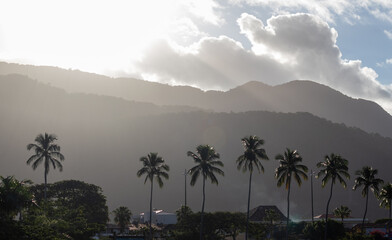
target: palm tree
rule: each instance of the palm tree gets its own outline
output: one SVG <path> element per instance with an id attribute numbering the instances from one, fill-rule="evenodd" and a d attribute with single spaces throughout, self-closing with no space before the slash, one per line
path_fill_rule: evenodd
<path id="1" fill-rule="evenodd" d="M 302 158 L 299 154 L 297 150 L 290 150 L 288 147 L 283 155 L 279 154 L 274 158 L 279 161 L 280 165 L 275 171 L 275 176 L 278 180 L 277 185 L 279 187 L 285 184 L 287 191 L 288 189 L 287 202 L 287 212 L 286 235 L 286 239 L 288 239 L 289 221 L 290 199 L 291 180 L 293 176 L 299 187 L 302 183 L 301 176 L 305 180 L 307 180 L 307 173 L 308 169 L 305 165 L 301 165 L 300 162 L 302 162 Z"/>
<path id="2" fill-rule="evenodd" d="M 45 186 L 44 197 L 46 202 L 47 184 L 47 176 L 49 172 L 50 166 L 51 164 L 53 167 L 53 169 L 59 168 L 60 171 L 62 171 L 63 167 L 61 163 L 66 158 L 60 153 L 61 147 L 53 142 L 58 138 L 53 134 L 49 134 L 45 133 L 44 135 L 40 134 L 35 138 L 35 143 L 31 143 L 27 145 L 27 151 L 33 149 L 36 153 L 27 160 L 27 164 L 33 163 L 31 167 L 35 170 L 40 163 L 44 162 L 44 180 Z"/>
<path id="3" fill-rule="evenodd" d="M 392 196 L 392 184 L 390 183 L 386 184 L 385 184 L 381 190 L 378 197 L 380 201 L 380 207 L 383 207 L 389 209 L 389 213 L 388 230 L 388 234 L 389 232 L 391 221 L 391 214 Z"/>
<path id="4" fill-rule="evenodd" d="M 130 218 L 131 220 L 132 213 L 127 207 L 123 206 L 121 206 L 113 211 L 113 212 L 115 215 L 114 221 L 120 226 L 120 231 L 122 234 L 124 229 L 130 222 Z"/>
<path id="5" fill-rule="evenodd" d="M 329 206 L 332 196 L 333 191 L 333 187 L 337 178 L 345 189 L 347 185 L 343 177 L 349 179 L 350 177 L 348 170 L 348 161 L 339 155 L 333 153 L 329 155 L 331 156 L 326 155 L 323 162 L 319 162 L 317 165 L 318 168 L 321 168 L 316 177 L 318 178 L 324 176 L 322 179 L 322 187 L 325 187 L 329 180 L 331 180 L 330 196 L 327 203 L 325 219 L 325 230 L 324 239 L 327 240 L 328 224 L 328 212 Z"/>
<path id="6" fill-rule="evenodd" d="M 392 190 L 392 183 L 388 183 L 383 186 L 379 194 L 380 203 L 380 207 L 383 207 L 389 209 L 389 219 L 391 222 L 391 216 Z"/>
<path id="7" fill-rule="evenodd" d="M 151 153 L 146 156 L 141 157 L 140 160 L 143 164 L 142 168 L 138 170 L 137 175 L 139 177 L 143 176 L 141 175 L 146 175 L 146 177 L 144 183 L 146 183 L 149 179 L 151 184 L 150 200 L 149 225 L 150 237 L 152 240 L 152 202 L 153 186 L 153 182 L 154 176 L 158 184 L 161 189 L 163 185 L 162 177 L 168 180 L 169 176 L 167 172 L 168 170 L 169 172 L 169 166 L 165 164 L 164 165 L 164 160 L 162 157 L 158 156 L 158 153 Z"/>
<path id="8" fill-rule="evenodd" d="M 345 218 L 349 217 L 351 213 L 351 210 L 346 206 L 341 205 L 340 207 L 335 208 L 333 212 L 335 216 L 337 216 L 341 218 L 343 224 L 344 218 Z"/>
<path id="9" fill-rule="evenodd" d="M 203 191 L 201 216 L 200 237 L 201 240 L 203 239 L 203 223 L 205 200 L 205 182 L 208 177 L 213 184 L 218 184 L 218 180 L 215 175 L 215 173 L 224 176 L 224 172 L 218 167 L 223 167 L 223 163 L 218 160 L 215 160 L 220 158 L 219 153 L 216 153 L 214 147 L 207 145 L 199 145 L 196 149 L 196 153 L 189 151 L 187 153 L 188 156 L 192 157 L 197 165 L 191 168 L 189 172 L 191 175 L 191 185 L 194 186 L 199 176 L 202 175 L 203 179 Z"/>
<path id="10" fill-rule="evenodd" d="M 237 168 L 238 170 L 242 168 L 243 172 L 249 170 L 250 174 L 249 179 L 248 202 L 247 209 L 246 232 L 245 239 L 247 240 L 248 238 L 249 212 L 250 203 L 251 185 L 253 169 L 256 168 L 260 174 L 261 171 L 264 172 L 264 168 L 260 161 L 260 159 L 268 160 L 268 156 L 266 154 L 265 150 L 261 147 L 264 143 L 264 141 L 256 136 L 248 136 L 250 137 L 245 137 L 241 139 L 242 143 L 244 147 L 244 154 L 238 157 L 237 162 Z"/>
<path id="11" fill-rule="evenodd" d="M 362 193 L 362 197 L 366 197 L 366 201 L 365 210 L 362 223 L 362 230 L 363 228 L 368 206 L 369 187 L 376 197 L 378 196 L 379 188 L 380 184 L 383 184 L 383 180 L 375 177 L 377 175 L 378 171 L 377 169 L 373 169 L 372 167 L 368 166 L 364 166 L 362 170 L 358 170 L 354 173 L 358 176 L 355 180 L 355 183 L 352 190 L 356 190 L 358 187 L 363 186 Z"/>

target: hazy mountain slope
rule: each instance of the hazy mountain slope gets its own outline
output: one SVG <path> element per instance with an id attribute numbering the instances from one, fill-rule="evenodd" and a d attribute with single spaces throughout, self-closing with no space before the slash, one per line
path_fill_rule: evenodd
<path id="1" fill-rule="evenodd" d="M 289 114 L 266 112 L 222 113 L 192 112 L 180 112 L 143 103 L 131 102 L 108 97 L 79 94 L 68 94 L 60 90 L 22 78 L 23 84 L 14 84 L 21 76 L 7 76 L 0 81 L 0 176 L 14 175 L 19 179 L 29 178 L 36 182 L 43 182 L 43 169 L 33 170 L 25 162 L 31 154 L 26 149 L 26 145 L 34 140 L 36 135 L 43 132 L 56 133 L 65 158 L 63 173 L 51 170 L 48 177 L 49 182 L 65 179 L 78 179 L 102 186 L 111 210 L 121 205 L 128 206 L 135 214 L 148 208 L 149 187 L 142 184 L 144 180 L 136 178 L 136 172 L 141 166 L 138 158 L 152 151 L 157 152 L 164 157 L 171 168 L 170 177 L 163 189 L 155 189 L 154 207 L 174 212 L 183 203 L 184 169 L 188 169 L 195 163 L 185 154 L 189 150 L 194 150 L 198 144 L 207 143 L 215 146 L 225 164 L 225 177 L 219 177 L 219 186 L 207 185 L 206 207 L 208 211 L 222 210 L 245 211 L 248 175 L 244 174 L 236 169 L 235 160 L 243 152 L 240 139 L 246 135 L 257 134 L 266 141 L 265 148 L 271 160 L 264 164 L 266 170 L 265 174 L 255 176 L 253 185 L 252 206 L 263 204 L 275 204 L 284 211 L 286 205 L 286 190 L 276 188 L 276 181 L 273 176 L 277 163 L 273 157 L 278 153 L 282 153 L 286 147 L 298 149 L 304 159 L 304 163 L 315 170 L 316 163 L 323 160 L 324 155 L 333 152 L 341 154 L 350 161 L 350 170 L 352 174 L 366 164 L 379 169 L 380 176 L 387 181 L 392 181 L 390 174 L 392 164 L 389 159 L 392 154 L 392 139 L 370 134 L 356 128 L 348 128 L 342 124 L 335 124 L 307 113 L 293 113 Z M 349 206 L 353 211 L 353 216 L 362 216 L 364 200 L 359 193 L 349 189 L 354 184 L 352 179 L 347 190 L 337 187 L 331 205 L 331 210 L 341 204 Z M 301 188 L 294 187 L 292 191 L 292 216 L 310 218 L 310 207 L 309 182 L 305 182 Z M 315 180 L 315 210 L 317 215 L 324 211 L 329 190 L 320 188 L 320 181 Z M 188 202 L 193 210 L 200 210 L 201 191 L 199 182 L 196 187 L 188 188 Z M 387 217 L 387 210 L 379 209 L 372 196 L 370 197 L 369 218 Z"/>
<path id="2" fill-rule="evenodd" d="M 230 102 L 233 107 L 233 111 L 239 111 L 240 109 L 249 110 L 271 110 L 279 112 L 307 112 L 333 121 L 339 123 L 344 123 L 350 126 L 358 127 L 369 132 L 379 133 L 384 136 L 392 137 L 392 116 L 377 104 L 371 101 L 360 99 L 354 99 L 328 87 L 311 81 L 293 81 L 288 83 L 272 87 L 267 86 L 256 82 L 252 82 L 236 88 L 227 92 L 226 101 L 236 99 L 237 104 L 241 102 L 242 106 L 237 106 L 235 101 Z"/>
<path id="3" fill-rule="evenodd" d="M 251 82 L 226 92 L 210 91 L 204 92 L 196 88 L 179 86 L 174 87 L 162 84 L 127 78 L 111 78 L 100 75 L 51 67 L 41 67 L 4 63 L 0 63 L 0 74 L 17 73 L 26 75 L 41 82 L 49 83 L 53 86 L 59 87 L 71 92 L 81 92 L 120 97 L 125 99 L 152 103 L 160 105 L 186 105 L 215 111 L 234 112 L 242 112 L 252 110 L 262 110 L 280 112 L 308 112 L 338 123 L 344 123 L 349 126 L 358 127 L 368 132 L 378 133 L 384 136 L 392 137 L 392 116 L 385 111 L 376 103 L 360 99 L 354 99 L 344 95 L 328 87 L 309 81 L 295 81 L 285 84 L 272 87 L 259 82 Z"/>

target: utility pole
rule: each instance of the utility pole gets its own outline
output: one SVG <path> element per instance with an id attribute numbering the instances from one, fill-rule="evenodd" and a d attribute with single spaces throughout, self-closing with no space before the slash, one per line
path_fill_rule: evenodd
<path id="1" fill-rule="evenodd" d="M 313 199 L 313 179 L 314 173 L 312 169 L 311 170 L 310 174 L 311 180 L 311 208 L 312 220 L 312 224 L 314 224 L 314 214 Z"/>

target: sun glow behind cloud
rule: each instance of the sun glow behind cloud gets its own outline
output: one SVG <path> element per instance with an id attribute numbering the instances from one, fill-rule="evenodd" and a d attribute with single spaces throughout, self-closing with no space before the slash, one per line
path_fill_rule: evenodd
<path id="1" fill-rule="evenodd" d="M 97 72 L 109 68 L 124 69 L 130 62 L 140 58 L 144 48 L 148 46 L 153 39 L 166 37 L 179 9 L 175 7 L 166 1 L 151 1 L 144 1 L 10 1 L 3 5 L 0 11 L 0 31 L 2 42 L 0 47 L 1 59 L 13 59 L 28 63 L 53 65 L 70 68 L 77 68 Z"/>

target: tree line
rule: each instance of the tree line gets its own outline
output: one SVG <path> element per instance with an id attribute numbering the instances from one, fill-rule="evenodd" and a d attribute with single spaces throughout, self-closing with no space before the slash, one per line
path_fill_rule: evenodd
<path id="1" fill-rule="evenodd" d="M 189 151 L 186 154 L 193 160 L 195 164 L 188 172 L 192 178 L 190 183 L 193 187 L 201 176 L 202 182 L 202 200 L 200 216 L 199 235 L 199 239 L 205 239 L 204 223 L 205 193 L 205 185 L 208 180 L 213 184 L 218 184 L 218 180 L 217 175 L 224 176 L 223 163 L 220 159 L 220 155 L 211 145 L 198 145 L 195 152 Z M 34 142 L 27 145 L 27 150 L 33 150 L 34 154 L 26 161 L 35 170 L 39 165 L 43 164 L 44 168 L 43 202 L 48 204 L 47 193 L 47 178 L 50 168 L 63 170 L 62 162 L 66 159 L 62 153 L 59 145 L 55 143 L 57 139 L 56 135 L 45 133 L 37 136 Z M 287 217 L 285 238 L 289 239 L 290 222 L 289 218 L 290 214 L 290 198 L 291 184 L 292 180 L 301 186 L 302 180 L 308 180 L 308 167 L 302 164 L 302 157 L 298 151 L 287 148 L 283 154 L 279 154 L 274 157 L 279 162 L 279 166 L 275 170 L 275 176 L 278 188 L 284 185 L 287 192 Z M 237 169 L 245 172 L 249 172 L 249 182 L 245 234 L 245 239 L 248 239 L 249 229 L 249 213 L 252 178 L 254 170 L 258 173 L 264 172 L 262 160 L 270 160 L 265 149 L 263 149 L 264 140 L 256 136 L 252 135 L 241 139 L 244 150 L 243 154 L 237 158 Z M 391 218 L 392 184 L 388 183 L 384 185 L 384 181 L 376 177 L 378 171 L 369 166 L 365 166 L 355 172 L 356 177 L 353 188 L 355 190 L 362 187 L 362 194 L 366 199 L 362 227 L 366 217 L 368 205 L 369 189 L 380 201 L 380 206 L 389 209 L 389 220 Z M 347 186 L 346 180 L 350 179 L 350 175 L 348 172 L 348 160 L 338 154 L 332 153 L 325 156 L 323 161 L 319 162 L 317 166 L 319 170 L 315 178 L 321 178 L 321 186 L 326 187 L 330 182 L 330 192 L 326 207 L 325 222 L 328 223 L 329 204 L 333 195 L 333 189 L 336 183 L 340 183 L 345 189 Z M 149 238 L 152 239 L 152 202 L 154 178 L 159 187 L 163 187 L 163 179 L 169 179 L 169 167 L 158 153 L 151 152 L 146 156 L 141 157 L 142 168 L 137 171 L 137 177 L 145 176 L 144 183 L 150 181 L 150 201 Z M 326 240 L 328 235 L 328 224 L 325 224 L 324 239 Z M 0 202 L 3 210 L 3 206 L 7 201 Z M 4 215 L 12 216 L 12 213 L 4 213 Z M 44 208 L 51 208 L 44 204 Z"/>

